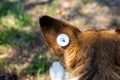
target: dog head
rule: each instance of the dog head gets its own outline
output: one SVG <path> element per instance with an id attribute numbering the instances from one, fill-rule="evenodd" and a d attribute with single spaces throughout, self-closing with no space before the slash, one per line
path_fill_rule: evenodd
<path id="1" fill-rule="evenodd" d="M 43 35 L 45 41 L 47 46 L 50 48 L 53 53 L 54 54 L 64 61 L 65 68 L 69 71 L 72 77 L 76 77 L 80 80 L 119 80 L 120 78 L 120 47 L 120 29 L 118 28 L 115 30 L 109 30 L 105 29 L 97 30 L 93 29 L 82 32 L 78 29 L 75 27 L 64 22 L 48 16 L 42 16 L 39 21 Z"/>

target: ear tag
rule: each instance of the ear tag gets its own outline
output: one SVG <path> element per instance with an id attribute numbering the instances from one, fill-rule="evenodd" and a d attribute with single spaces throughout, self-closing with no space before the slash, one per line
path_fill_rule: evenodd
<path id="1" fill-rule="evenodd" d="M 57 42 L 59 46 L 63 46 L 63 47 L 68 45 L 69 43 L 69 39 L 68 35 L 64 34 L 60 34 L 59 36 L 58 34 L 57 41 Z"/>

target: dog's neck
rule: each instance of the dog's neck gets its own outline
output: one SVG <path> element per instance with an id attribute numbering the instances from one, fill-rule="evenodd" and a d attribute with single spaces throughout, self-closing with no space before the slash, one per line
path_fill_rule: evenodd
<path id="1" fill-rule="evenodd" d="M 86 54 L 81 56 L 83 57 L 83 58 L 79 60 L 78 61 L 78 56 L 80 55 L 75 56 L 73 61 L 73 63 L 71 59 L 70 61 L 70 57 L 69 58 L 67 57 L 68 58 L 64 60 L 68 61 L 66 60 L 69 59 L 68 64 L 69 62 L 69 67 L 72 66 L 70 67 L 72 68 L 67 68 L 69 72 L 73 79 L 74 80 L 74 79 L 79 80 L 120 80 L 120 68 L 118 64 L 116 64 L 114 60 L 110 60 L 115 58 L 114 57 L 112 54 L 113 53 L 104 53 L 107 51 L 102 51 L 102 54 L 99 49 L 99 46 L 97 47 L 93 50 L 89 50 L 87 49 L 88 52 L 85 53 L 83 51 L 82 53 L 83 54 L 83 53 Z M 75 54 L 81 54 L 81 53 L 77 53 Z M 75 55 L 71 55 L 72 57 Z M 100 52 L 96 52 L 97 51 L 98 51 Z M 76 49 L 75 51 L 77 51 Z M 65 53 L 67 54 L 69 53 Z M 68 56 L 68 55 L 65 55 L 67 56 Z M 70 53 L 69 55 L 70 56 Z"/>
<path id="2" fill-rule="evenodd" d="M 87 62 L 86 60 L 85 64 L 82 65 L 78 67 L 77 65 L 73 70 L 70 71 L 72 72 L 70 72 L 73 77 L 74 75 L 73 80 L 120 80 L 120 67 L 116 65 L 115 67 L 115 64 L 108 61 L 105 61 L 104 59 L 101 61 L 98 60 L 100 59 L 96 59 L 98 58 L 94 56 L 96 60 L 94 61 L 96 62 L 92 61 L 92 60 Z M 98 61 L 100 62 L 97 62 Z M 100 64 L 97 64 L 98 63 Z"/>

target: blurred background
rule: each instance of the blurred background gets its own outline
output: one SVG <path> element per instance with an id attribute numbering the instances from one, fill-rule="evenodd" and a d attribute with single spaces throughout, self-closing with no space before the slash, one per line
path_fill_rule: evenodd
<path id="1" fill-rule="evenodd" d="M 47 15 L 51 16 L 58 19 L 62 20 L 76 26 L 77 27 L 82 31 L 84 31 L 90 28 L 102 29 L 104 28 L 113 29 L 120 26 L 120 0 L 0 0 L 0 80 L 5 80 L 1 78 L 3 78 L 6 76 L 13 77 L 18 76 L 18 80 L 50 80 L 49 73 L 49 68 L 51 65 L 53 61 L 57 61 L 58 59 L 54 56 L 53 56 L 49 50 L 45 45 L 43 39 L 41 35 L 40 29 L 38 21 L 40 16 Z"/>

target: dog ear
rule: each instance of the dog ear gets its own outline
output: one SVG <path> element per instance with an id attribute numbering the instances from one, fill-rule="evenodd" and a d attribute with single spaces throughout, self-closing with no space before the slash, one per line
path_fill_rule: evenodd
<path id="1" fill-rule="evenodd" d="M 60 57 L 64 56 L 63 55 L 63 54 L 68 46 L 72 44 L 70 43 L 75 43 L 73 42 L 77 43 L 77 39 L 79 34 L 81 31 L 78 29 L 66 23 L 51 17 L 47 16 L 42 16 L 39 20 L 39 22 L 43 36 L 45 41 L 48 46 L 53 52 L 54 54 Z"/>

